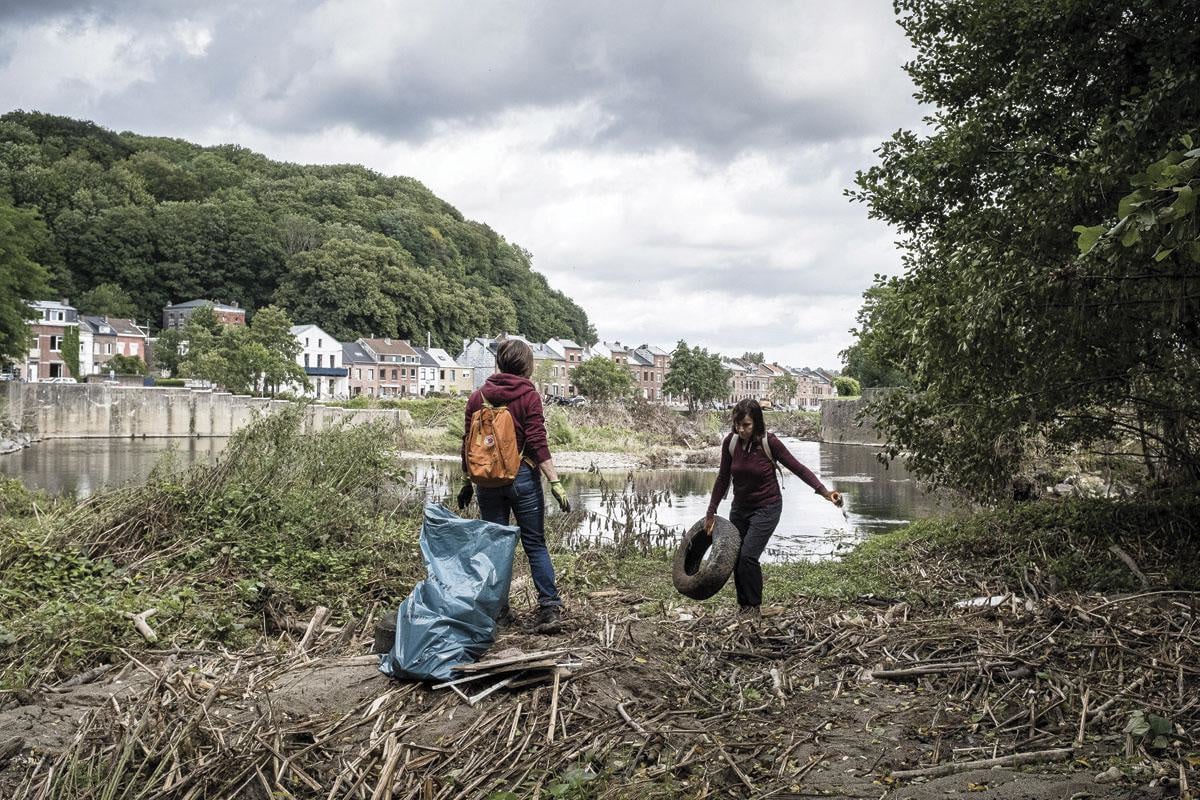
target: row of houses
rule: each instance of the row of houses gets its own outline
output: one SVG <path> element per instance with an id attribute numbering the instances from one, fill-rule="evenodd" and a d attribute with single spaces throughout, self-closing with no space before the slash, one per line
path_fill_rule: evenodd
<path id="1" fill-rule="evenodd" d="M 116 355 L 147 361 L 150 338 L 148 329 L 129 319 L 101 316 L 82 315 L 64 300 L 60 301 L 37 301 L 30 303 L 34 316 L 30 326 L 30 343 L 24 359 L 13 367 L 12 376 L 17 379 L 31 381 L 78 378 L 91 375 L 106 375 L 110 373 L 109 363 Z M 64 350 L 69 329 L 77 329 L 79 337 L 79 375 L 72 375 L 68 368 Z"/>
<path id="2" fill-rule="evenodd" d="M 591 358 L 605 358 L 630 370 L 636 395 L 651 402 L 675 402 L 663 387 L 670 369 L 670 352 L 651 343 L 630 347 L 616 341 L 583 346 L 569 339 L 555 338 L 536 343 L 517 334 L 463 339 L 461 352 L 454 356 L 441 348 L 417 346 L 404 339 L 365 337 L 342 343 L 315 324 L 301 324 L 290 329 L 298 344 L 297 362 L 309 379 L 310 387 L 289 387 L 320 399 L 347 398 L 363 395 L 375 398 L 467 394 L 480 386 L 495 370 L 495 351 L 506 338 L 520 339 L 530 345 L 535 361 L 533 381 L 546 397 L 569 398 L 578 395 L 570 371 Z M 31 302 L 36 317 L 31 326 L 31 344 L 26 362 L 16 367 L 17 377 L 32 381 L 72 377 L 61 352 L 67 327 L 77 326 L 80 333 L 80 371 L 83 376 L 108 374 L 108 361 L 117 354 L 149 362 L 153 343 L 148 328 L 131 320 L 82 315 L 65 300 Z M 820 370 L 759 363 L 738 359 L 722 359 L 730 375 L 727 405 L 746 398 L 769 399 L 793 408 L 813 408 L 835 394 L 832 376 Z M 182 328 L 191 314 L 201 307 L 212 307 L 223 325 L 245 325 L 245 308 L 199 299 L 165 306 L 162 319 L 163 328 Z M 791 398 L 778 397 L 777 380 L 785 375 L 793 377 L 797 389 Z"/>

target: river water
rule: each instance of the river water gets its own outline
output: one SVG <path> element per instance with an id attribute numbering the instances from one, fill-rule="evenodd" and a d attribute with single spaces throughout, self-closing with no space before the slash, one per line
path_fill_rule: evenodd
<path id="1" fill-rule="evenodd" d="M 800 479 L 786 472 L 783 481 L 784 508 L 780 523 L 763 560 L 828 559 L 873 533 L 888 530 L 934 512 L 936 504 L 897 463 L 886 468 L 875 459 L 873 448 L 785 439 L 784 444 L 831 488 L 841 491 L 847 500 L 845 514 L 811 491 Z M 669 543 L 704 515 L 716 470 L 663 470 L 622 473 L 570 473 L 564 475 L 573 504 L 590 512 L 581 527 L 565 534 L 576 545 L 631 537 L 637 543 Z M 172 458 L 181 466 L 215 458 L 226 444 L 224 439 L 89 439 L 44 441 L 17 453 L 0 456 L 0 475 L 17 478 L 34 488 L 83 498 L 101 489 L 144 480 L 161 458 Z M 404 463 L 411 481 L 434 499 L 444 499 L 456 488 L 460 469 L 454 461 L 418 460 Z M 719 514 L 728 515 L 729 499 L 720 505 Z"/>

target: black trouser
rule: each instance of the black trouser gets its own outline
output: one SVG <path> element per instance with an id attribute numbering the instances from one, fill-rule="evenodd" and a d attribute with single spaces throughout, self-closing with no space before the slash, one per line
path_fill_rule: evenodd
<path id="1" fill-rule="evenodd" d="M 759 558 L 779 523 L 782 509 L 782 501 L 765 506 L 753 508 L 731 508 L 729 519 L 742 536 L 741 544 L 734 574 L 736 590 L 739 606 L 761 606 L 763 580 Z"/>

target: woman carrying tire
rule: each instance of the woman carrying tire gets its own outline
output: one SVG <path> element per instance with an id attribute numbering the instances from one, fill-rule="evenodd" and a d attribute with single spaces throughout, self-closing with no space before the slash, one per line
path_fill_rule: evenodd
<path id="1" fill-rule="evenodd" d="M 710 535 L 716 520 L 716 513 L 732 479 L 733 495 L 729 518 L 741 535 L 741 544 L 734 572 L 736 591 L 741 615 L 753 617 L 758 616 L 762 600 L 762 576 L 760 557 L 779 522 L 782 508 L 782 497 L 776 473 L 776 462 L 786 467 L 823 497 L 840 507 L 843 501 L 839 493 L 827 490 L 814 473 L 798 461 L 776 436 L 766 433 L 762 409 L 756 399 L 746 399 L 737 403 L 732 412 L 732 432 L 723 440 L 720 470 L 713 489 L 705 520 L 705 529 Z"/>

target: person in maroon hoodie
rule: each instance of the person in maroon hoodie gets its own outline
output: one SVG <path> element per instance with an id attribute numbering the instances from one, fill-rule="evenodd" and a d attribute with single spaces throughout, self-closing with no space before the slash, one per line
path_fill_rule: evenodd
<path id="1" fill-rule="evenodd" d="M 823 497 L 840 507 L 843 501 L 839 492 L 827 490 L 814 473 L 796 459 L 777 437 L 766 432 L 762 409 L 756 399 L 745 399 L 736 404 L 732 413 L 732 431 L 722 443 L 720 468 L 705 518 L 705 531 L 711 535 L 718 507 L 733 479 L 733 497 L 729 518 L 741 535 L 742 539 L 734 574 L 736 592 L 741 615 L 758 617 L 763 584 L 760 557 L 780 521 L 782 500 L 775 461 L 785 466 Z M 764 436 L 768 443 L 770 455 L 763 448 Z M 729 447 L 736 435 L 736 446 Z"/>
<path id="2" fill-rule="evenodd" d="M 530 379 L 533 369 L 533 354 L 526 342 L 507 338 L 496 350 L 496 364 L 499 371 L 488 378 L 482 387 L 471 395 L 466 406 L 463 441 L 461 449 L 464 484 L 457 498 L 460 511 L 466 507 L 475 493 L 483 519 L 500 524 L 509 525 L 510 513 L 515 516 L 538 598 L 537 630 L 544 633 L 558 632 L 562 602 L 557 592 L 553 567 L 545 541 L 544 530 L 545 506 L 540 478 L 543 474 L 550 483 L 551 492 L 564 514 L 572 509 L 556 471 L 548 445 L 541 397 Z M 506 406 L 514 422 L 518 449 L 522 455 L 522 463 L 514 483 L 501 487 L 474 487 L 467 476 L 466 448 L 472 417 L 482 406 L 484 398 L 493 406 Z M 497 621 L 501 624 L 511 624 L 512 618 L 506 597 Z"/>

